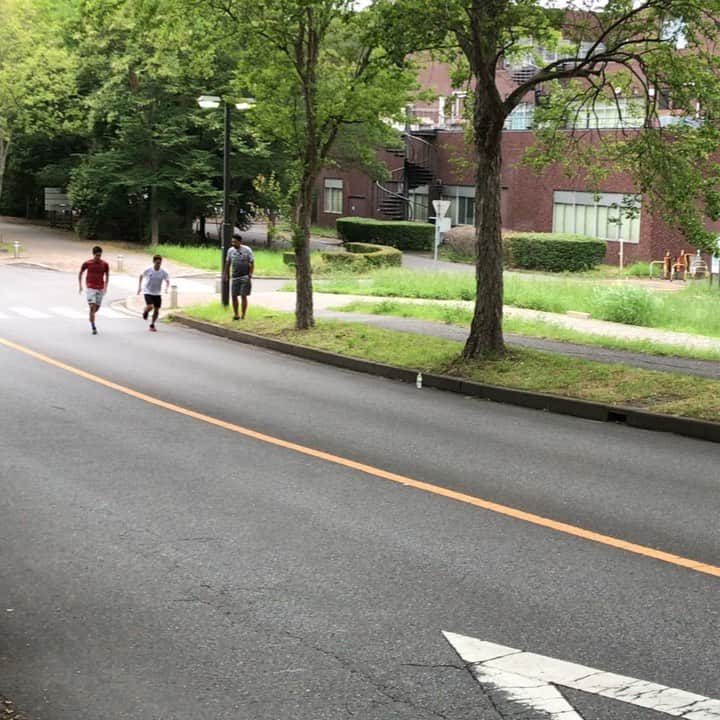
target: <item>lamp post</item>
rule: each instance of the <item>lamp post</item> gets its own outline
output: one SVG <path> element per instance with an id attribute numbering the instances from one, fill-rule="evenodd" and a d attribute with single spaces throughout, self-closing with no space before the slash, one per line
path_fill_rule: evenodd
<path id="1" fill-rule="evenodd" d="M 217 96 L 202 95 L 198 99 L 198 105 L 205 109 L 217 109 L 223 102 L 224 116 L 223 167 L 223 220 L 221 232 L 221 302 L 226 308 L 229 303 L 229 282 L 225 275 L 225 267 L 227 255 L 231 243 L 234 225 L 230 218 L 230 187 L 231 183 L 230 168 L 230 132 L 231 128 L 230 103 Z M 247 110 L 254 106 L 254 98 L 243 98 L 234 105 L 239 110 Z"/>

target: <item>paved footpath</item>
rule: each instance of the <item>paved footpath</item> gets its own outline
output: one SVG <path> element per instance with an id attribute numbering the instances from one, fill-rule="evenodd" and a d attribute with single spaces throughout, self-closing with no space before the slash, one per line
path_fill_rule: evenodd
<path id="1" fill-rule="evenodd" d="M 15 259 L 13 251 L 0 254 L 0 264 L 31 264 L 76 273 L 83 261 L 89 257 L 93 241 L 79 240 L 73 233 L 0 217 L 0 241 L 11 245 L 16 240 L 21 243 L 19 257 Z M 572 356 L 608 362 L 620 362 L 655 370 L 678 372 L 707 377 L 720 377 L 720 362 L 687 359 L 670 356 L 659 356 L 509 334 L 505 336 L 509 343 L 561 353 Z M 618 338 L 644 340 L 666 344 L 720 351 L 720 339 L 641 327 L 505 306 L 504 313 L 508 316 L 542 320 L 585 333 Z M 467 328 L 430 321 L 368 314 L 338 312 L 332 309 L 360 299 L 378 302 L 384 298 L 341 295 L 315 292 L 314 307 L 316 316 L 368 323 L 387 328 L 440 336 L 461 341 L 467 337 Z M 128 311 L 140 313 L 143 304 L 141 297 L 134 294 L 139 273 L 151 264 L 151 255 L 128 244 L 100 242 L 104 250 L 104 258 L 111 264 L 111 290 L 127 290 L 127 297 L 122 303 Z M 216 293 L 217 277 L 167 259 L 163 264 L 177 288 L 177 307 L 212 301 L 219 297 Z M 279 291 L 285 280 L 255 278 L 251 305 L 292 312 L 295 306 L 295 293 Z M 426 269 L 433 266 L 431 260 L 420 254 L 408 258 L 407 267 Z M 450 304 L 472 308 L 472 303 L 454 302 Z M 439 261 L 442 269 L 451 264 Z M 252 229 L 247 235 L 253 238 Z"/>

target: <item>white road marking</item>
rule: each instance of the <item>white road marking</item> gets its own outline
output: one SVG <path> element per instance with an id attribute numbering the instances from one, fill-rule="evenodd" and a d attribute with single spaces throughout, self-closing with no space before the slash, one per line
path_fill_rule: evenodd
<path id="1" fill-rule="evenodd" d="M 63 306 L 53 306 L 48 308 L 48 310 L 56 314 L 67 317 L 81 319 L 88 319 L 88 313 L 86 310 L 85 312 L 71 308 Z"/>
<path id="2" fill-rule="evenodd" d="M 576 664 L 444 631 L 444 636 L 464 661 L 469 664 L 469 669 L 479 682 L 505 698 L 546 714 L 552 720 L 582 720 L 580 716 L 559 693 L 554 686 L 558 685 L 613 699 L 661 713 L 691 720 L 720 720 L 720 700 L 677 689 Z M 558 701 L 558 696 L 564 703 Z"/>
<path id="3" fill-rule="evenodd" d="M 52 316 L 44 312 L 39 311 L 32 308 L 17 306 L 7 308 L 11 311 L 29 319 L 46 319 Z"/>

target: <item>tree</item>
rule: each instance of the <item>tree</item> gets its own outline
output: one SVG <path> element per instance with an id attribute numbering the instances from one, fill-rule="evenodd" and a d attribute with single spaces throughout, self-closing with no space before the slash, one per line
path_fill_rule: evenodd
<path id="1" fill-rule="evenodd" d="M 75 125 L 77 118 L 72 106 L 75 94 L 75 60 L 64 46 L 59 21 L 65 11 L 70 9 L 69 3 L 59 3 L 52 11 L 40 0 L 3 0 L 0 4 L 0 124 L 0 196 L 2 194 L 5 171 L 11 147 L 19 134 L 47 137 L 69 131 Z"/>
<path id="2" fill-rule="evenodd" d="M 180 213 L 182 226 L 188 236 L 193 213 L 219 201 L 223 192 L 211 180 L 219 174 L 222 119 L 221 113 L 206 113 L 197 106 L 196 98 L 218 80 L 221 52 L 207 42 L 208 30 L 200 18 L 192 23 L 178 22 L 171 15 L 172 5 L 155 0 L 83 0 L 75 36 L 76 52 L 84 58 L 79 82 L 84 97 L 91 148 L 75 171 L 70 187 L 71 198 L 82 208 L 89 233 L 114 212 L 121 228 L 125 217 L 134 214 L 138 227 L 125 226 L 125 231 L 144 241 L 148 223 L 150 244 L 156 245 L 161 238 L 161 217 Z M 237 132 L 234 145 L 237 151 L 245 145 Z M 179 229 L 175 223 L 164 230 L 166 237 Z"/>
<path id="3" fill-rule="evenodd" d="M 236 92 L 242 96 L 249 91 L 258 100 L 254 116 L 260 133 L 271 142 L 279 142 L 293 162 L 291 169 L 293 244 L 296 257 L 296 328 L 305 330 L 314 324 L 309 238 L 315 186 L 320 171 L 331 156 L 332 150 L 345 127 L 363 127 L 375 133 L 384 131 L 383 118 L 397 113 L 404 104 L 411 78 L 403 61 L 396 64 L 380 44 L 380 19 L 371 7 L 357 12 L 351 0 L 224 0 L 215 4 L 220 17 L 232 20 L 242 41 L 243 53 L 236 80 Z"/>
<path id="4" fill-rule="evenodd" d="M 428 3 L 423 0 L 381 0 L 387 35 L 394 40 L 398 54 L 425 49 L 441 50 L 463 61 L 471 77 L 471 127 L 476 166 L 475 218 L 477 251 L 476 300 L 470 332 L 462 354 L 467 358 L 499 356 L 505 352 L 502 330 L 502 259 L 500 199 L 501 137 L 505 120 L 517 105 L 536 89 L 549 99 L 541 120 L 548 151 L 545 160 L 568 154 L 574 114 L 607 102 L 618 105 L 618 88 L 636 89 L 643 121 L 635 131 L 612 133 L 600 142 L 588 140 L 586 131 L 575 147 L 589 155 L 598 152 L 610 165 L 631 170 L 641 190 L 663 205 L 697 245 L 707 246 L 708 236 L 703 230 L 702 216 L 716 218 L 720 212 L 718 185 L 720 174 L 714 155 L 718 145 L 720 118 L 720 92 L 714 43 L 720 17 L 719 0 L 611 0 L 594 10 L 590 5 L 570 3 L 559 11 L 538 0 L 450 0 Z M 506 95 L 498 87 L 498 72 L 501 60 L 529 56 L 532 73 Z M 700 107 L 697 121 L 662 130 L 654 120 L 661 92 L 670 97 L 681 115 L 688 117 L 688 108 Z M 677 51 L 681 36 L 687 44 L 685 51 Z M 540 49 L 555 51 L 550 62 Z"/>

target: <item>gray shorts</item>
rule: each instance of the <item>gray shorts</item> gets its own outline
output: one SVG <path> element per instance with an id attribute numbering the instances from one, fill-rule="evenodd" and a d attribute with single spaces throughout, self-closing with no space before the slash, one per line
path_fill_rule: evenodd
<path id="1" fill-rule="evenodd" d="M 101 306 L 104 294 L 102 290 L 91 288 L 86 288 L 86 295 L 88 304 L 95 304 L 98 308 Z"/>
<path id="2" fill-rule="evenodd" d="M 234 297 L 240 296 L 245 298 L 251 294 L 251 281 L 250 276 L 241 276 L 243 277 L 231 278 L 231 295 Z"/>

